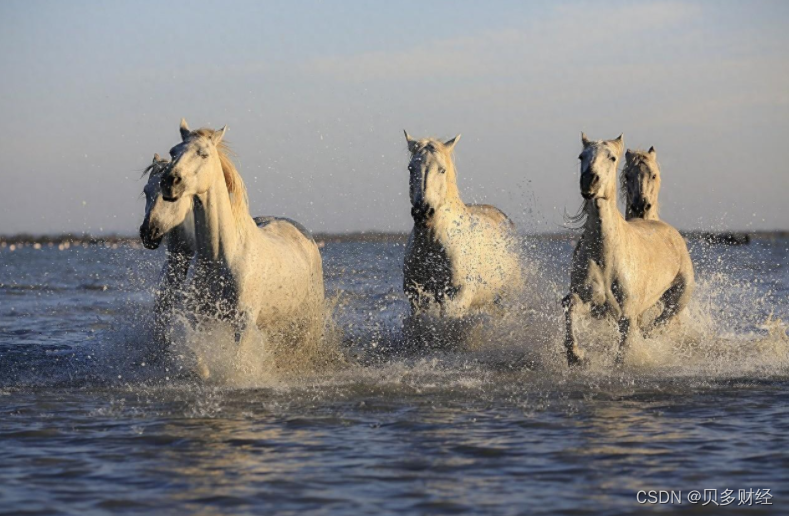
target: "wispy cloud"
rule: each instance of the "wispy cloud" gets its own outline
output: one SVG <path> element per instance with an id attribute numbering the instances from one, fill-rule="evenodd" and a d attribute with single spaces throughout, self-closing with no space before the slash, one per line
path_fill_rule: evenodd
<path id="1" fill-rule="evenodd" d="M 603 8 L 592 2 L 557 6 L 547 19 L 524 20 L 522 28 L 490 29 L 463 37 L 421 44 L 393 51 L 361 52 L 356 54 L 321 57 L 307 62 L 303 68 L 305 72 L 318 74 L 340 81 L 362 82 L 379 81 L 407 81 L 417 79 L 456 78 L 488 76 L 505 76 L 553 67 L 558 63 L 590 66 L 594 63 L 610 63 L 637 38 L 648 38 L 656 31 L 664 30 L 692 20 L 700 15 L 701 9 L 697 5 L 678 2 L 653 2 L 627 5 L 615 9 Z"/>

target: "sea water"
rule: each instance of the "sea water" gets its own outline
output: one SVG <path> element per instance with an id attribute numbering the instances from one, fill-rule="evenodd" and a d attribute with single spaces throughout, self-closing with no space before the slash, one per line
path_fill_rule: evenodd
<path id="1" fill-rule="evenodd" d="M 692 505 L 711 514 L 783 512 L 789 504 L 789 362 L 789 239 L 763 237 L 742 246 L 713 246 L 691 242 L 698 286 L 691 306 L 672 327 L 647 338 L 637 334 L 622 369 L 612 365 L 617 336 L 610 322 L 578 320 L 579 341 L 591 358 L 587 368 L 569 371 L 563 353 L 563 318 L 560 301 L 568 286 L 572 242 L 525 236 L 523 244 L 525 291 L 497 314 L 470 320 L 463 343 L 411 346 L 402 333 L 408 306 L 402 292 L 402 242 L 330 242 L 322 249 L 329 312 L 324 339 L 297 353 L 271 345 L 262 331 L 254 352 L 239 358 L 229 329 L 179 323 L 168 360 L 149 360 L 151 296 L 165 255 L 128 246 L 0 249 L 0 512 L 9 514 L 196 513 L 362 514 L 413 513 L 480 514 L 642 514 L 647 508 L 667 511 Z M 212 374 L 206 381 L 193 373 L 194 360 L 203 360 Z M 693 490 L 705 497 L 693 504 Z M 662 492 L 674 494 L 661 504 Z"/>

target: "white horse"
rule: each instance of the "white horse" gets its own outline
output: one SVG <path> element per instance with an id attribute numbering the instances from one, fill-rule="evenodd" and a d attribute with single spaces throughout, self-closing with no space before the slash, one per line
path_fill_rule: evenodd
<path id="1" fill-rule="evenodd" d="M 195 224 L 196 254 L 192 283 L 199 313 L 231 320 L 234 324 L 240 352 L 248 347 L 254 325 L 264 329 L 271 335 L 279 335 L 293 342 L 305 338 L 323 324 L 324 287 L 321 256 L 313 239 L 302 227 L 287 220 L 270 217 L 263 220 L 263 227 L 259 227 L 249 214 L 246 187 L 229 157 L 223 139 L 226 128 L 215 131 L 208 129 L 190 130 L 183 119 L 180 128 L 182 142 L 170 150 L 173 162 L 161 179 L 163 198 L 185 212 L 183 205 L 191 206 Z"/>
<path id="2" fill-rule="evenodd" d="M 471 309 L 484 307 L 498 301 L 518 287 L 521 281 L 520 261 L 515 250 L 514 225 L 505 214 L 491 205 L 465 205 L 459 195 L 452 152 L 461 135 L 445 142 L 430 138 L 415 140 L 405 133 L 411 157 L 409 165 L 411 212 L 414 222 L 407 246 L 404 264 L 404 291 L 410 303 L 412 315 L 437 304 L 442 315 L 455 318 L 465 315 Z"/>
<path id="3" fill-rule="evenodd" d="M 625 154 L 626 160 L 625 164 L 620 175 L 620 193 L 625 198 L 625 216 L 627 220 L 638 218 L 649 220 L 659 220 L 659 206 L 658 199 L 661 183 L 661 175 L 655 148 L 651 146 L 648 151 L 634 150 L 628 149 Z"/>
<path id="4" fill-rule="evenodd" d="M 183 297 L 183 288 L 195 250 L 194 222 L 190 202 L 178 203 L 168 203 L 163 200 L 161 188 L 161 176 L 170 165 L 169 161 L 161 158 L 155 153 L 152 163 L 144 172 L 149 173 L 148 180 L 143 190 L 146 198 L 145 216 L 140 229 L 140 234 L 143 245 L 148 249 L 157 249 L 163 238 L 166 238 L 166 256 L 154 297 L 154 330 L 156 339 L 166 345 L 166 330 L 169 326 L 173 308 Z"/>
<path id="5" fill-rule="evenodd" d="M 154 328 L 156 338 L 166 345 L 167 328 L 169 327 L 173 309 L 179 302 L 184 301 L 185 283 L 196 246 L 191 202 L 174 203 L 164 201 L 161 188 L 161 177 L 172 162 L 155 154 L 152 163 L 143 172 L 148 174 L 148 180 L 143 190 L 146 200 L 144 220 L 140 228 L 140 237 L 145 248 L 153 250 L 158 249 L 163 239 L 167 239 L 165 260 L 154 295 Z M 258 226 L 267 225 L 275 217 L 255 217 L 255 221 Z"/>
<path id="6" fill-rule="evenodd" d="M 623 136 L 607 141 L 590 141 L 582 134 L 583 150 L 579 157 L 581 170 L 580 187 L 584 202 L 584 232 L 573 254 L 570 292 L 563 300 L 566 323 L 565 343 L 568 362 L 571 366 L 583 362 L 584 354 L 577 344 L 573 329 L 573 314 L 580 304 L 591 305 L 592 315 L 613 317 L 618 323 L 620 338 L 616 360 L 619 365 L 628 346 L 631 324 L 640 325 L 640 317 L 660 300 L 663 304 L 663 312 L 651 323 L 652 327 L 666 323 L 688 304 L 695 286 L 693 267 L 685 241 L 676 229 L 661 221 L 639 219 L 625 220 L 617 208 L 616 201 L 617 188 L 616 173 L 618 161 L 623 151 Z"/>

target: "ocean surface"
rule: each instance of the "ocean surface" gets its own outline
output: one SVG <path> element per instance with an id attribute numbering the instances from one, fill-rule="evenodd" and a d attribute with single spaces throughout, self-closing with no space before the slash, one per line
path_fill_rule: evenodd
<path id="1" fill-rule="evenodd" d="M 194 330 L 180 320 L 170 359 L 150 360 L 152 295 L 165 253 L 128 247 L 86 246 L 0 249 L 0 513 L 5 514 L 440 514 L 639 514 L 687 509 L 699 514 L 789 513 L 789 340 L 783 320 L 789 322 L 789 239 L 761 237 L 744 246 L 691 244 L 698 285 L 692 305 L 677 324 L 648 339 L 637 336 L 623 368 L 613 368 L 614 329 L 605 322 L 580 322 L 580 341 L 592 358 L 587 369 L 569 371 L 563 359 L 561 298 L 568 289 L 571 242 L 525 236 L 522 251 L 527 283 L 520 298 L 495 315 L 474 317 L 462 329 L 462 341 L 426 338 L 418 347 L 402 338 L 407 305 L 402 294 L 402 243 L 326 243 L 323 252 L 329 312 L 325 339 L 305 352 L 270 350 L 262 333 L 255 354 L 239 359 L 224 328 Z M 190 366 L 199 353 L 213 374 L 206 382 L 199 380 Z M 667 504 L 655 503 L 663 491 L 674 495 Z"/>

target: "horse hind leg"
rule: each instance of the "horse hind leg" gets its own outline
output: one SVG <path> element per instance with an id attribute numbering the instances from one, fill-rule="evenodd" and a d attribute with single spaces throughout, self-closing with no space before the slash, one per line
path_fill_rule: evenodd
<path id="1" fill-rule="evenodd" d="M 680 278 L 678 282 L 671 287 L 662 295 L 660 300 L 663 304 L 663 310 L 659 316 L 653 321 L 650 330 L 666 325 L 680 312 L 688 305 L 694 289 L 692 282 L 685 281 L 685 278 Z"/>
<path id="2" fill-rule="evenodd" d="M 582 365 L 584 361 L 584 352 L 578 347 L 573 329 L 573 313 L 581 301 L 580 297 L 575 293 L 571 293 L 564 297 L 562 301 L 562 305 L 565 315 L 565 345 L 568 364 L 571 367 Z"/>

